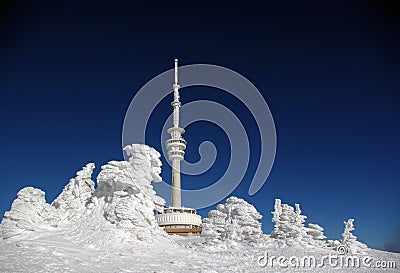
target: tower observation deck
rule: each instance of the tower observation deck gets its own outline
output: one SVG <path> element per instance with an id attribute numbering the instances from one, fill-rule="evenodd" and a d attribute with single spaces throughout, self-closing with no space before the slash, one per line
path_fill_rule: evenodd
<path id="1" fill-rule="evenodd" d="M 201 233 L 201 217 L 196 214 L 196 210 L 194 209 L 182 207 L 181 200 L 180 162 L 183 160 L 187 143 L 185 139 L 181 136 L 185 131 L 184 129 L 179 127 L 179 112 L 181 104 L 179 95 L 178 72 L 178 60 L 175 59 L 174 75 L 175 80 L 173 84 L 173 88 L 174 98 L 171 104 L 173 108 L 173 126 L 166 131 L 172 136 L 165 142 L 168 153 L 168 158 L 171 162 L 172 168 L 172 198 L 171 202 L 172 206 L 168 208 L 164 208 L 162 212 L 157 212 L 156 217 L 159 226 L 163 227 L 166 232 L 170 234 L 176 234 L 185 236 L 192 235 L 197 235 Z"/>

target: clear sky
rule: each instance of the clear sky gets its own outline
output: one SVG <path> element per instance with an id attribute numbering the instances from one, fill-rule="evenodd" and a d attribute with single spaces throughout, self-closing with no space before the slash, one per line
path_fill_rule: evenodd
<path id="1" fill-rule="evenodd" d="M 247 194 L 255 169 L 260 141 L 251 115 L 241 103 L 228 95 L 209 88 L 182 89 L 181 97 L 183 104 L 203 98 L 226 104 L 244 124 L 251 141 L 250 166 L 242 182 L 232 194 L 250 201 L 264 216 L 262 221 L 264 232 L 272 230 L 271 213 L 275 197 L 292 205 L 298 201 L 309 221 L 323 226 L 329 239 L 338 239 L 343 229 L 343 221 L 355 217 L 355 235 L 371 247 L 383 249 L 390 244 L 399 250 L 400 217 L 398 211 L 400 203 L 400 99 L 400 49 L 398 6 L 387 1 L 291 1 L 279 4 L 269 0 L 263 7 L 249 2 L 222 4 L 186 3 L 138 4 L 133 1 L 68 1 L 3 1 L 0 7 L 0 156 L 0 214 L 8 210 L 19 189 L 28 185 L 45 190 L 47 199 L 50 203 L 80 168 L 90 161 L 98 167 L 110 160 L 122 160 L 121 137 L 125 113 L 136 92 L 149 80 L 172 67 L 174 58 L 178 57 L 182 64 L 208 63 L 227 67 L 247 77 L 260 91 L 267 102 L 274 118 L 277 132 L 277 151 L 275 163 L 267 182 L 254 197 Z M 206 121 L 189 125 L 185 134 L 188 144 L 186 159 L 192 163 L 199 159 L 198 146 L 204 140 L 212 140 L 219 151 L 215 167 L 199 177 L 182 176 L 183 186 L 188 188 L 195 183 L 200 187 L 222 175 L 228 159 L 225 152 L 229 147 L 227 136 L 220 128 Z M 145 129 L 155 133 L 145 141 L 159 150 L 161 146 L 159 137 L 163 124 L 155 120 Z M 170 114 L 169 97 L 156 108 L 162 121 Z M 164 180 L 170 180 L 170 169 L 163 158 L 164 168 L 162 173 Z M 199 211 L 204 217 L 210 208 Z"/>

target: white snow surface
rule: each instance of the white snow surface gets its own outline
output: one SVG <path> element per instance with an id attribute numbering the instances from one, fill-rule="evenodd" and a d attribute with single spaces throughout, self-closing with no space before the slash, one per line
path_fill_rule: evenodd
<path id="1" fill-rule="evenodd" d="M 359 242 L 351 232 L 354 228 L 352 219 L 346 222 L 342 240 L 330 240 L 326 243 L 322 227 L 316 224 L 309 223 L 308 228 L 303 225 L 307 216 L 302 215 L 298 204 L 295 209 L 277 199 L 272 221 L 276 224 L 272 235 L 263 234 L 259 220 L 262 216 L 253 206 L 241 198 L 231 197 L 211 211 L 204 220 L 202 236 L 192 237 L 169 236 L 157 225 L 153 211 L 161 209 L 166 202 L 154 192 L 151 182 L 159 182 L 161 169 L 160 154 L 155 150 L 143 144 L 133 144 L 123 148 L 130 157 L 129 161 L 112 161 L 102 167 L 97 179 L 97 189 L 91 177 L 94 167 L 93 163 L 88 164 L 71 179 L 62 192 L 51 204 L 46 203 L 44 191 L 30 187 L 20 190 L 17 197 L 12 204 L 11 210 L 6 212 L 0 226 L 0 272 L 397 272 L 400 265 L 400 254 L 371 249 Z M 339 255 L 336 248 L 341 244 L 350 246 L 357 255 Z M 344 261 L 347 257 L 360 259 L 360 266 L 346 266 Z M 324 264 L 324 266 L 303 266 L 304 257 L 313 257 L 315 264 Z M 383 264 L 395 263 L 397 268 L 376 269 L 377 262 Z M 281 255 L 281 265 L 276 261 Z"/>

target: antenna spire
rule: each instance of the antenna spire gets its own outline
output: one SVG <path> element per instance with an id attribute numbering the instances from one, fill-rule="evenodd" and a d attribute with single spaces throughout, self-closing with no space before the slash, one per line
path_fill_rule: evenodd
<path id="1" fill-rule="evenodd" d="M 175 59 L 175 84 L 178 84 L 178 59 Z"/>

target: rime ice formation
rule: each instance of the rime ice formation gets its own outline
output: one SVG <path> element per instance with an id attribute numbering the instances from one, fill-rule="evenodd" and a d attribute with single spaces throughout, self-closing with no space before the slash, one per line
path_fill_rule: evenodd
<path id="1" fill-rule="evenodd" d="M 276 198 L 272 220 L 275 225 L 271 235 L 263 234 L 260 221 L 261 215 L 254 206 L 237 197 L 231 197 L 208 213 L 208 217 L 203 219 L 202 237 L 191 237 L 169 236 L 158 226 L 153 210 L 161 210 L 166 202 L 153 191 L 152 182 L 160 181 L 161 164 L 159 152 L 145 145 L 134 144 L 123 148 L 129 157 L 129 161 L 110 161 L 102 167 L 97 179 L 97 190 L 92 179 L 94 164 L 90 163 L 77 172 L 76 177 L 70 180 L 61 193 L 51 204 L 46 204 L 44 191 L 30 187 L 20 190 L 13 203 L 10 211 L 6 212 L 0 226 L 0 272 L 59 272 L 63 271 L 78 272 L 132 272 L 153 271 L 157 272 L 172 271 L 182 272 L 193 271 L 201 272 L 207 269 L 216 269 L 220 272 L 233 271 L 251 272 L 270 271 L 258 264 L 260 255 L 272 254 L 276 257 L 280 255 L 287 257 L 313 255 L 320 263 L 327 254 L 338 255 L 339 248 L 347 250 L 349 254 L 372 255 L 376 260 L 391 259 L 400 260 L 400 256 L 382 256 L 385 252 L 370 250 L 351 233 L 354 229 L 353 218 L 346 221 L 342 239 L 326 242 L 322 227 L 311 223 L 304 225 L 307 217 L 303 215 L 298 204 L 293 207 L 283 203 Z M 325 268 L 318 268 L 318 272 L 332 272 L 322 270 Z M 317 272 L 307 267 L 306 272 Z M 274 272 L 282 269 L 273 267 Z"/>
<path id="2" fill-rule="evenodd" d="M 227 241 L 240 242 L 238 241 L 246 242 L 250 242 L 258 240 L 264 235 L 261 229 L 261 224 L 258 220 L 262 218 L 261 214 L 256 210 L 254 206 L 248 203 L 244 200 L 236 197 L 231 197 L 227 199 L 225 204 L 219 204 L 216 210 L 209 211 L 208 218 L 203 218 L 203 227 L 202 236 L 209 242 Z"/>
<path id="3" fill-rule="evenodd" d="M 301 214 L 300 206 L 297 204 L 295 205 L 296 209 L 295 209 L 287 204 L 282 204 L 280 199 L 275 200 L 274 212 L 272 212 L 273 216 L 272 220 L 275 224 L 274 229 L 271 234 L 271 238 L 274 238 L 284 240 L 288 243 L 297 242 L 305 242 L 308 238 L 307 231 L 304 226 L 304 222 L 307 217 Z"/>
<path id="4" fill-rule="evenodd" d="M 37 231 L 45 229 L 50 229 L 56 226 L 59 220 L 56 215 L 55 208 L 46 203 L 45 198 L 45 193 L 38 189 L 31 187 L 27 187 L 20 190 L 17 195 L 17 198 L 13 201 L 12 206 L 10 211 L 6 212 L 0 226 L 0 234 L 1 238 L 6 239 L 23 233 L 27 231 Z"/>
<path id="5" fill-rule="evenodd" d="M 124 149 L 130 157 L 129 162 L 125 161 L 112 161 L 102 167 L 97 179 L 98 187 L 94 194 L 98 202 L 104 206 L 104 218 L 121 229 L 126 231 L 129 235 L 141 240 L 150 240 L 153 235 L 160 234 L 160 230 L 154 216 L 154 210 L 158 209 L 166 203 L 161 197 L 157 196 L 150 182 L 153 181 L 161 181 L 160 172 L 161 161 L 159 159 L 160 155 L 156 150 L 144 145 L 135 144 L 124 147 Z"/>
<path id="6" fill-rule="evenodd" d="M 65 187 L 62 192 L 52 203 L 53 206 L 57 208 L 68 209 L 77 209 L 82 207 L 88 202 L 94 191 L 94 183 L 91 178 L 93 171 L 95 167 L 94 163 L 89 163 L 81 170 L 76 173 L 76 178 L 72 178 L 69 182 Z"/>
<path id="7" fill-rule="evenodd" d="M 314 257 L 319 265 L 324 260 L 326 267 L 303 267 L 304 272 L 348 272 L 370 272 L 371 267 L 357 268 L 336 266 L 332 268 L 326 259 L 327 255 L 338 255 L 338 247 L 348 249 L 349 254 L 356 254 L 362 259 L 365 255 L 370 256 L 372 261 L 400 262 L 400 254 L 369 249 L 363 244 L 356 241 L 356 237 L 351 233 L 354 229 L 353 218 L 346 221 L 342 240 L 329 240 L 327 245 L 324 240 L 323 228 L 316 224 L 304 226 L 305 216 L 301 214 L 300 206 L 291 207 L 276 199 L 273 215 L 274 229 L 271 236 L 262 234 L 260 220 L 261 216 L 253 206 L 242 199 L 231 197 L 211 211 L 204 220 L 202 237 L 191 237 L 169 236 L 156 224 L 152 210 L 158 206 L 153 202 L 157 199 L 150 184 L 151 180 L 158 180 L 160 163 L 158 159 L 159 155 L 155 150 L 143 145 L 130 145 L 126 149 L 130 157 L 130 161 L 111 161 L 103 166 L 98 178 L 98 188 L 92 193 L 91 175 L 94 165 L 88 164 L 72 179 L 57 199 L 50 205 L 45 202 L 43 191 L 30 187 L 22 189 L 13 203 L 10 211 L 6 213 L 0 227 L 0 272 L 141 272 L 146 271 L 167 272 L 276 272 L 282 270 L 286 272 L 297 272 L 290 261 L 296 262 L 296 256 L 300 259 Z M 278 266 L 275 259 L 274 268 L 266 264 L 268 256 L 270 263 L 273 256 L 287 258 L 282 267 Z M 384 272 L 397 272 L 394 266 Z"/>
<path id="8" fill-rule="evenodd" d="M 162 207 L 165 203 L 164 199 L 156 195 L 150 181 L 160 182 L 161 167 L 160 154 L 155 150 L 145 145 L 133 144 L 123 148 L 129 157 L 129 161 L 111 161 L 102 167 L 97 179 L 98 187 L 95 191 L 93 179 L 91 178 L 95 165 L 91 163 L 87 164 L 83 169 L 77 172 L 76 177 L 70 180 L 61 193 L 50 205 L 45 202 L 45 192 L 31 187 L 24 188 L 18 192 L 18 198 L 14 200 L 10 211 L 6 212 L 0 227 L 1 237 L 5 239 L 18 235 L 26 231 L 32 232 L 42 230 L 63 230 L 71 240 L 81 243 L 89 243 L 94 246 L 108 243 L 112 241 L 132 241 L 136 240 L 151 241 L 153 237 L 166 235 L 156 222 L 153 211 Z M 104 230 L 104 238 L 100 239 L 94 231 Z"/>
<path id="9" fill-rule="evenodd" d="M 47 204 L 45 200 L 45 193 L 39 189 L 28 187 L 24 188 L 18 192 L 18 196 L 13 203 L 10 211 L 6 212 L 0 227 L 1 237 L 5 239 L 22 233 L 26 231 L 35 231 L 54 228 L 64 224 L 70 224 L 72 220 L 79 219 L 86 210 L 85 206 L 89 201 L 94 191 L 94 183 L 91 178 L 94 167 L 94 163 L 88 163 L 82 170 L 78 171 L 75 178 L 71 179 L 65 187 L 60 195 L 55 199 L 51 205 Z"/>
<path id="10" fill-rule="evenodd" d="M 350 232 L 354 230 L 353 223 L 354 219 L 350 219 L 346 222 L 344 222 L 345 228 L 341 241 L 335 240 L 331 240 L 325 241 L 326 238 L 323 233 L 323 228 L 317 224 L 309 223 L 307 228 L 303 225 L 307 217 L 301 214 L 300 204 L 295 204 L 295 209 L 287 204 L 282 204 L 280 199 L 275 199 L 275 202 L 272 220 L 275 223 L 273 231 L 271 233 L 271 238 L 275 239 L 279 242 L 290 246 L 296 244 L 302 246 L 310 246 L 328 249 L 338 250 L 338 247 L 345 246 L 347 251 L 352 254 L 363 254 L 364 250 L 368 248 L 367 245 L 357 241 L 355 236 Z"/>
<path id="11" fill-rule="evenodd" d="M 282 204 L 280 199 L 275 199 L 275 202 L 272 220 L 275 223 L 273 231 L 271 233 L 271 238 L 280 240 L 279 242 L 289 245 L 297 244 L 302 245 L 309 245 L 321 247 L 327 246 L 324 240 L 326 238 L 323 234 L 323 228 L 316 224 L 309 223 L 308 228 L 304 225 L 305 220 L 307 217 L 301 214 L 300 204 L 295 204 L 295 208 L 287 204 Z"/>
<path id="12" fill-rule="evenodd" d="M 324 236 L 323 232 L 324 228 L 323 228 L 317 224 L 309 223 L 308 226 L 307 230 L 307 234 L 311 237 L 313 241 L 312 241 L 315 245 L 323 247 L 326 246 L 326 241 L 325 243 L 326 236 Z"/>
<path id="13" fill-rule="evenodd" d="M 364 244 L 358 241 L 357 242 L 357 237 L 355 236 L 350 232 L 354 230 L 354 219 L 347 219 L 349 220 L 344 222 L 345 228 L 343 233 L 342 234 L 341 244 L 345 246 L 346 246 L 347 250 L 350 254 L 364 254 L 364 250 L 368 247 Z"/>
<path id="14" fill-rule="evenodd" d="M 92 174 L 95 167 L 94 163 L 88 163 L 83 169 L 77 172 L 75 178 L 70 179 L 69 183 L 66 185 L 60 195 L 53 201 L 51 205 L 55 207 L 59 213 L 61 220 L 60 224 L 65 222 L 67 223 L 73 219 L 77 219 L 84 213 L 86 209 L 86 205 L 90 202 L 90 199 L 94 191 L 94 183 L 92 179 Z"/>

